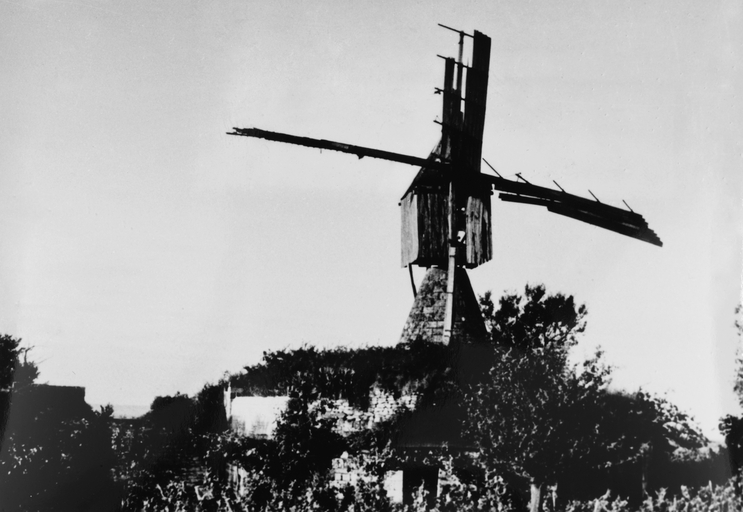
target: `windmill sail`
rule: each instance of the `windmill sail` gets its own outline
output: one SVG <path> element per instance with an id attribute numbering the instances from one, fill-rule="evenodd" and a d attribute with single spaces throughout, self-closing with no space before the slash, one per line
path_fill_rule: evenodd
<path id="1" fill-rule="evenodd" d="M 505 201 L 544 206 L 550 211 L 634 238 L 662 247 L 662 242 L 655 232 L 650 228 L 644 218 L 639 214 L 575 195 L 527 183 L 523 183 L 485 174 L 481 175 L 490 182 L 494 189 L 505 193 L 499 194 L 499 198 Z"/>

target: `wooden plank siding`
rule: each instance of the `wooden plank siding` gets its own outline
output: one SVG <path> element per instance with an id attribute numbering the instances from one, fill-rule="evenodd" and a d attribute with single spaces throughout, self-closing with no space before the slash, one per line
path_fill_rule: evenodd
<path id="1" fill-rule="evenodd" d="M 446 267 L 448 252 L 448 206 L 445 195 L 434 190 L 420 189 L 410 191 L 401 202 L 402 228 L 402 267 L 412 264 L 422 266 L 439 266 Z"/>
<path id="2" fill-rule="evenodd" d="M 402 251 L 401 263 L 404 268 L 411 264 L 425 267 L 438 266 L 446 269 L 448 250 L 448 206 L 444 192 L 426 188 L 410 190 L 401 201 L 401 247 Z M 492 259 L 491 210 L 489 193 L 482 197 L 468 196 L 465 209 L 466 219 L 464 250 L 460 251 L 460 263 L 469 268 L 474 268 Z"/>
<path id="3" fill-rule="evenodd" d="M 441 265 L 446 266 L 448 254 L 448 241 L 449 237 L 448 226 L 448 204 L 446 196 L 436 191 L 423 190 L 416 192 L 418 211 L 418 229 L 419 259 L 424 266 Z"/>
<path id="4" fill-rule="evenodd" d="M 466 211 L 466 229 L 465 233 L 466 251 L 466 261 L 465 265 L 469 268 L 474 268 L 492 259 L 491 211 L 490 198 L 489 194 L 482 198 L 470 196 L 467 200 Z"/>
<path id="5" fill-rule="evenodd" d="M 416 195 L 411 191 L 403 197 L 400 204 L 401 210 L 401 235 L 402 267 L 406 267 L 411 264 L 414 264 L 418 256 L 418 223 L 417 200 Z"/>

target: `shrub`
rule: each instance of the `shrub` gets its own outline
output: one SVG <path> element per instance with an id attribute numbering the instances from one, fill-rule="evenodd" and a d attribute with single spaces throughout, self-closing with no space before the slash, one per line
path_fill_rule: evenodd
<path id="1" fill-rule="evenodd" d="M 564 512 L 711 512 L 733 512 L 743 510 L 743 500 L 735 492 L 732 478 L 726 485 L 720 486 L 707 485 L 694 490 L 681 486 L 681 496 L 669 496 L 663 488 L 653 496 L 647 496 L 638 508 L 630 508 L 627 501 L 617 497 L 612 498 L 609 492 L 597 499 L 580 502 L 572 502 L 567 505 Z"/>

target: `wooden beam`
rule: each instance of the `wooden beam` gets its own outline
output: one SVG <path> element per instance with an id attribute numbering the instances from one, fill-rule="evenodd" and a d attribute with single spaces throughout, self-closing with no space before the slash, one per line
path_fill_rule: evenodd
<path id="1" fill-rule="evenodd" d="M 227 132 L 228 135 L 251 137 L 292 144 L 353 154 L 360 158 L 368 157 L 386 160 L 421 167 L 446 169 L 448 165 L 442 162 L 431 159 L 426 159 L 408 155 L 327 140 L 304 137 L 252 128 L 233 128 L 234 132 Z"/>
<path id="2" fill-rule="evenodd" d="M 442 139 L 441 156 L 450 161 L 456 160 L 458 154 L 460 135 L 459 130 L 461 115 L 458 105 L 461 101 L 458 96 L 458 94 L 454 89 L 454 75 L 455 63 L 453 59 L 447 58 L 445 61 L 445 73 L 443 95 L 442 128 Z"/>
<path id="3" fill-rule="evenodd" d="M 490 38 L 482 33 L 475 31 L 474 36 L 472 65 L 467 71 L 463 136 L 464 141 L 463 164 L 468 173 L 480 173 L 480 167 L 485 119 L 491 44 Z"/>
<path id="4" fill-rule="evenodd" d="M 442 338 L 443 344 L 448 344 L 451 338 L 453 323 L 454 291 L 455 285 L 455 276 L 457 264 L 457 246 L 456 207 L 456 195 L 455 180 L 451 180 L 449 184 L 448 230 L 449 234 L 446 295 L 445 300 L 445 311 Z"/>

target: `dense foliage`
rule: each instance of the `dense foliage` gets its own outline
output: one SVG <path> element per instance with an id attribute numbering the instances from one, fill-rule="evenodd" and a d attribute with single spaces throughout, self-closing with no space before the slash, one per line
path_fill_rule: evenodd
<path id="1" fill-rule="evenodd" d="M 29 362 L 27 358 L 30 347 L 21 347 L 22 340 L 3 333 L 0 337 L 0 447 L 5 437 L 4 432 L 9 416 L 10 407 L 13 391 L 27 387 L 35 381 L 39 374 L 37 366 L 33 362 Z"/>
<path id="2" fill-rule="evenodd" d="M 469 397 L 469 427 L 474 435 L 484 463 L 491 471 L 519 477 L 532 486 L 533 499 L 539 500 L 542 487 L 546 484 L 553 484 L 577 465 L 584 464 L 591 458 L 600 463 L 605 460 L 599 452 L 605 444 L 598 427 L 598 403 L 606 382 L 605 372 L 596 361 L 591 361 L 578 371 L 557 370 L 545 364 L 545 360 L 534 360 L 522 354 L 516 355 L 510 351 L 505 353 L 492 369 L 490 382 L 480 385 L 475 393 Z"/>
<path id="3" fill-rule="evenodd" d="M 483 463 L 488 471 L 510 477 L 514 481 L 520 480 L 531 487 L 532 511 L 539 507 L 543 487 L 548 484 L 555 484 L 562 475 L 592 459 L 595 465 L 605 459 L 600 452 L 604 442 L 599 427 L 599 403 L 607 385 L 609 372 L 601 363 L 600 354 L 578 367 L 568 365 L 569 350 L 577 343 L 577 335 L 585 329 L 585 306 L 576 307 L 573 298 L 560 295 L 547 295 L 544 288 L 526 286 L 524 297 L 514 294 L 501 297 L 498 309 L 494 307 L 488 294 L 481 301 L 497 356 L 493 360 L 487 379 L 475 386 L 472 393 L 467 393 L 468 413 L 467 428 L 476 441 Z"/>
<path id="4" fill-rule="evenodd" d="M 743 417 L 737 417 L 733 415 L 728 415 L 720 420 L 719 429 L 725 437 L 726 444 L 731 456 L 731 463 L 735 474 L 740 474 L 743 469 Z M 740 406 L 743 407 L 743 348 L 739 348 L 736 361 L 736 372 L 734 384 L 734 390 L 738 398 Z M 739 305 L 735 311 L 736 318 L 735 324 L 740 340 L 743 341 L 743 306 Z"/>
<path id="5" fill-rule="evenodd" d="M 404 391 L 414 392 L 427 388 L 430 380 L 436 376 L 446 372 L 445 368 L 450 360 L 448 347 L 423 341 L 409 344 L 401 344 L 391 347 L 367 347 L 352 349 L 342 347 L 320 350 L 310 346 L 304 346 L 295 350 L 281 350 L 264 353 L 260 363 L 245 368 L 244 372 L 231 378 L 231 386 L 249 396 L 286 396 L 297 394 L 309 399 L 346 399 L 353 405 L 366 409 L 369 405 L 369 390 L 375 385 L 397 397 Z"/>
<path id="6" fill-rule="evenodd" d="M 423 488 L 415 493 L 412 502 L 407 505 L 391 503 L 379 477 L 359 481 L 341 488 L 330 485 L 329 480 L 315 477 L 305 491 L 292 496 L 285 490 L 277 486 L 272 493 L 256 496 L 254 484 L 266 481 L 260 465 L 247 467 L 247 479 L 251 484 L 244 495 L 239 495 L 221 485 L 213 475 L 207 474 L 198 482 L 173 481 L 159 488 L 157 493 L 151 495 L 140 510 L 153 512 L 167 510 L 250 512 L 258 510 L 273 512 L 285 511 L 304 512 L 321 510 L 335 512 L 421 512 L 432 510 L 443 512 L 515 512 L 524 509 L 520 504 L 510 499 L 507 485 L 501 478 L 491 475 L 478 482 L 458 478 L 451 462 L 444 459 L 442 465 L 443 485 L 439 494 L 430 502 Z M 731 481 L 724 485 L 703 485 L 693 489 L 682 487 L 678 494 L 671 495 L 662 489 L 645 497 L 640 503 L 633 504 L 613 493 L 597 492 L 595 498 L 570 502 L 554 507 L 553 495 L 544 496 L 542 502 L 544 508 L 551 511 L 580 512 L 673 512 L 734 511 L 743 510 L 743 501 L 735 493 Z M 376 453 L 369 460 L 389 455 Z"/>
<path id="7" fill-rule="evenodd" d="M 228 426 L 224 408 L 224 387 L 220 384 L 214 385 L 208 384 L 193 398 L 183 394 L 155 398 L 148 413 L 142 419 L 126 424 L 121 421 L 114 435 L 114 443 L 118 448 L 118 478 L 125 496 L 124 509 L 133 511 L 141 509 L 149 504 L 163 504 L 155 498 L 161 493 L 152 493 L 156 489 L 163 489 L 175 483 L 202 478 L 203 473 L 209 474 L 218 485 L 223 485 L 226 477 L 226 456 L 218 448 L 223 444 L 221 440 Z"/>
<path id="8" fill-rule="evenodd" d="M 112 475 L 115 457 L 111 444 L 112 409 L 107 407 L 95 412 L 82 399 L 65 401 L 46 386 L 33 384 L 39 374 L 36 365 L 26 359 L 28 348 L 21 348 L 19 340 L 3 334 L 0 338 L 0 374 L 2 378 L 3 417 L 0 457 L 0 510 L 37 511 L 70 510 L 110 510 L 119 503 Z"/>
<path id="9" fill-rule="evenodd" d="M 671 461 L 684 450 L 691 453 L 707 442 L 687 415 L 664 399 L 641 392 L 633 394 L 614 393 L 607 391 L 611 370 L 602 363 L 602 353 L 578 365 L 569 364 L 569 352 L 578 342 L 578 335 L 585 330 L 586 307 L 576 305 L 572 297 L 547 294 L 544 288 L 527 286 L 523 295 L 511 294 L 501 298 L 497 310 L 487 294 L 480 300 L 497 354 L 492 363 L 488 379 L 472 387 L 474 392 L 467 395 L 469 413 L 467 427 L 477 441 L 483 463 L 489 471 L 531 487 L 531 508 L 537 510 L 541 497 L 541 492 L 546 485 L 557 485 L 569 496 L 591 496 L 601 484 L 629 493 L 637 502 L 648 489 L 649 469 L 668 468 Z M 626 476 L 633 473 L 641 476 L 636 485 L 627 485 Z"/>
<path id="10" fill-rule="evenodd" d="M 545 287 L 541 285 L 534 286 L 526 285 L 523 296 L 513 293 L 500 297 L 497 310 L 493 302 L 491 292 L 486 292 L 480 299 L 481 309 L 493 344 L 508 349 L 515 349 L 523 353 L 528 353 L 540 349 L 551 350 L 553 355 L 566 356 L 569 349 L 577 344 L 579 335 L 585 331 L 586 325 L 585 318 L 587 311 L 585 305 L 576 305 L 574 297 L 561 294 L 547 294 Z"/>
<path id="11" fill-rule="evenodd" d="M 0 337 L 0 391 L 7 391 L 24 387 L 33 383 L 37 378 L 39 374 L 36 364 L 28 361 L 27 357 L 31 347 L 21 347 L 22 340 L 3 333 Z"/>

